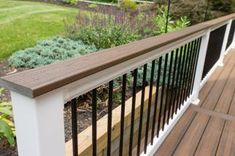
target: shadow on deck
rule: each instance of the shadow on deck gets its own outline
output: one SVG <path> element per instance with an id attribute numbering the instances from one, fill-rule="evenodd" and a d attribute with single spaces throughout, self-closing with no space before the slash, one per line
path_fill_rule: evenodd
<path id="1" fill-rule="evenodd" d="M 191 104 L 184 114 L 172 130 L 168 136 L 159 148 L 155 155 L 156 156 L 172 156 L 170 155 L 185 156 L 197 155 L 204 156 L 214 155 L 223 156 L 235 156 L 235 51 L 234 49 L 229 52 L 225 58 L 224 63 L 224 67 L 218 67 L 201 90 L 199 97 L 200 101 L 199 105 L 193 105 Z"/>

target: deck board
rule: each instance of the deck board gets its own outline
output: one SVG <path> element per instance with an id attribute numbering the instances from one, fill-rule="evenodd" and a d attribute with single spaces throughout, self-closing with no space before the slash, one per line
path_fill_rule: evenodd
<path id="1" fill-rule="evenodd" d="M 219 156 L 235 156 L 235 48 L 226 55 L 224 62 L 225 63 L 224 67 L 218 67 L 201 90 L 199 96 L 200 100 L 200 104 L 196 106 L 194 105 L 189 106 L 189 107 L 164 141 L 155 154 L 157 156 L 172 156 L 170 155 L 179 156 L 192 156 L 190 155 L 205 156 L 203 155 L 212 156 L 216 155 Z"/>
<path id="2" fill-rule="evenodd" d="M 192 109 L 188 109 L 185 113 L 185 114 L 177 124 L 176 124 L 174 133 L 170 133 L 169 138 L 164 143 L 164 144 L 163 148 L 160 148 L 157 154 L 159 156 L 163 155 L 165 156 L 169 156 L 173 154 L 177 146 L 180 142 L 180 139 L 176 139 L 179 138 L 183 138 L 185 133 L 190 125 L 196 114 Z"/>

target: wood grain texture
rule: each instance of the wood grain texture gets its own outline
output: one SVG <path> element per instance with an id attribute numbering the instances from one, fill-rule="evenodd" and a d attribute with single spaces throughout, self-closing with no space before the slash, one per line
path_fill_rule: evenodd
<path id="1" fill-rule="evenodd" d="M 197 33 L 206 31 L 210 28 L 215 27 L 231 19 L 235 19 L 235 13 L 230 15 L 226 16 L 183 29 L 179 31 L 165 34 L 156 37 L 152 37 L 138 41 L 125 45 L 120 46 L 105 50 L 85 56 L 78 58 L 71 59 L 57 63 L 18 73 L 4 77 L 0 79 L 0 85 L 14 91 L 30 97 L 36 97 L 61 87 L 103 70 L 108 68 L 119 64 L 149 52 L 180 41 L 191 36 L 192 38 Z"/>

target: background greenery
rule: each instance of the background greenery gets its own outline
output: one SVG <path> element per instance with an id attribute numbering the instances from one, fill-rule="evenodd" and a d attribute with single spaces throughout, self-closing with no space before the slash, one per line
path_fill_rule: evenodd
<path id="1" fill-rule="evenodd" d="M 64 21 L 72 21 L 77 13 L 77 9 L 63 7 L 45 3 L 24 1 L 10 0 L 0 0 L 0 59 L 6 58 L 19 49 L 23 49 L 34 45 L 37 41 L 45 38 L 63 33 L 64 29 Z"/>
<path id="2" fill-rule="evenodd" d="M 187 16 L 193 24 L 199 23 L 204 21 L 207 20 L 219 17 L 224 15 L 229 14 L 235 11 L 235 0 L 170 0 L 172 1 L 171 6 L 171 14 L 173 17 L 174 18 L 178 18 L 183 16 Z M 162 5 L 162 4 L 166 5 L 168 2 L 168 0 L 153 0 L 157 3 Z M 205 16 L 206 14 L 206 18 Z"/>

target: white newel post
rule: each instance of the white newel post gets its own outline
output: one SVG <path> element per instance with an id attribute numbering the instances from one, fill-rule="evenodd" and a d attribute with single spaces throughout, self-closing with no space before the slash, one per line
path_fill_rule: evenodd
<path id="1" fill-rule="evenodd" d="M 193 93 L 192 102 L 193 104 L 197 104 L 201 101 L 198 98 L 200 89 L 200 85 L 203 72 L 205 60 L 206 58 L 207 49 L 210 35 L 210 30 L 207 31 L 207 32 L 202 38 L 199 54 L 199 58 L 198 59 L 196 71 L 194 84 L 193 89 Z"/>
<path id="2" fill-rule="evenodd" d="M 226 26 L 225 34 L 224 37 L 222 46 L 219 60 L 218 64 L 219 66 L 223 66 L 224 65 L 223 62 L 226 49 L 228 39 L 231 26 L 232 20 L 230 20 Z"/>
<path id="3" fill-rule="evenodd" d="M 62 94 L 59 92 L 51 92 L 41 96 L 34 99 L 28 97 L 15 92 L 11 92 L 12 102 L 13 106 L 14 120 L 16 128 L 17 141 L 18 151 L 19 156 L 65 156 L 65 149 L 64 126 L 64 120 L 63 116 L 64 100 Z"/>

